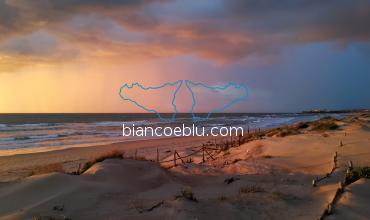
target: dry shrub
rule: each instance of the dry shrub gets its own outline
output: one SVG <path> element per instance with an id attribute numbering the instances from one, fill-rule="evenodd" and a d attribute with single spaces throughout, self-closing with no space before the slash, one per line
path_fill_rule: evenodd
<path id="1" fill-rule="evenodd" d="M 328 137 L 330 136 L 326 133 L 322 134 L 322 136 L 326 138 L 327 137 Z"/>
<path id="2" fill-rule="evenodd" d="M 318 131 L 324 131 L 331 130 L 335 130 L 339 128 L 339 124 L 338 126 L 334 121 L 335 120 L 329 119 L 331 120 L 321 120 L 313 122 L 312 125 L 311 130 Z"/>
<path id="3" fill-rule="evenodd" d="M 277 134 L 278 137 L 284 137 L 286 136 L 299 134 L 301 133 L 297 130 L 293 128 L 287 128 L 283 129 L 278 133 Z"/>
<path id="4" fill-rule="evenodd" d="M 346 184 L 350 184 L 356 181 L 361 178 L 365 178 L 370 179 L 370 167 L 356 167 L 354 168 L 348 172 L 346 174 L 345 178 L 345 182 Z"/>
<path id="5" fill-rule="evenodd" d="M 180 198 L 184 198 L 194 202 L 198 202 L 197 198 L 195 197 L 191 187 L 185 187 L 181 190 L 181 194 L 175 197 L 177 198 L 175 199 Z"/>
<path id="6" fill-rule="evenodd" d="M 130 157 L 126 157 L 126 159 L 129 159 L 141 161 L 147 161 L 148 159 L 144 156 L 135 156 L 137 157 L 133 156 L 128 156 Z"/>
<path id="7" fill-rule="evenodd" d="M 249 186 L 245 186 L 241 188 L 240 188 L 239 192 L 240 194 L 255 193 L 265 192 L 265 189 L 259 186 L 255 185 L 251 185 Z"/>
<path id="8" fill-rule="evenodd" d="M 269 137 L 275 136 L 279 131 L 278 127 L 277 129 L 272 129 L 266 132 L 266 136 Z"/>
<path id="9" fill-rule="evenodd" d="M 279 137 L 283 137 L 291 135 L 296 135 L 301 133 L 298 128 L 295 128 L 295 126 L 290 127 L 288 126 L 284 128 L 276 128 L 269 131 L 265 134 L 269 137 L 275 136 Z"/>
<path id="10" fill-rule="evenodd" d="M 274 157 L 271 155 L 263 155 L 262 158 L 266 159 L 270 159 Z"/>
<path id="11" fill-rule="evenodd" d="M 230 151 L 226 151 L 224 152 L 223 153 L 224 157 L 226 155 L 230 155 Z"/>
<path id="12" fill-rule="evenodd" d="M 243 159 L 237 158 L 233 160 L 232 163 L 233 164 L 234 164 L 242 160 Z"/>
<path id="13" fill-rule="evenodd" d="M 272 191 L 272 195 L 271 193 L 273 199 L 275 200 L 279 200 L 283 199 L 283 194 L 279 192 L 275 192 L 277 191 L 273 192 Z"/>
<path id="14" fill-rule="evenodd" d="M 334 130 L 339 128 L 339 126 L 335 123 L 336 119 L 328 117 L 325 117 L 317 121 L 309 122 L 301 122 L 291 125 L 288 126 L 275 128 L 270 130 L 266 132 L 266 136 L 270 137 L 274 136 L 281 137 L 300 134 L 304 131 L 302 130 L 308 129 L 318 131 Z"/>
<path id="15" fill-rule="evenodd" d="M 309 127 L 310 123 L 308 122 L 300 122 L 297 124 L 292 126 L 295 128 L 298 129 L 305 129 Z"/>
<path id="16" fill-rule="evenodd" d="M 370 117 L 370 112 L 368 111 L 366 112 L 364 112 L 359 115 L 359 117 Z"/>
<path id="17" fill-rule="evenodd" d="M 53 164 L 49 164 L 41 166 L 40 166 L 33 168 L 30 174 L 30 176 L 44 174 L 48 173 L 57 172 L 64 173 L 63 165 L 60 163 L 51 163 Z"/>
<path id="18" fill-rule="evenodd" d="M 240 180 L 240 178 L 234 177 L 229 177 L 231 178 L 226 178 L 224 181 L 224 183 L 229 184 L 233 183 L 235 181 Z"/>
<path id="19" fill-rule="evenodd" d="M 225 196 L 221 196 L 217 198 L 219 201 L 226 201 L 229 199 Z"/>
<path id="20" fill-rule="evenodd" d="M 134 159 L 137 160 L 142 161 L 146 161 L 147 160 L 145 156 L 138 156 Z"/>
<path id="21" fill-rule="evenodd" d="M 58 215 L 48 216 L 44 216 L 39 215 L 35 216 L 31 219 L 34 220 L 72 220 L 71 218 L 63 215 Z"/>
<path id="22" fill-rule="evenodd" d="M 221 150 L 225 152 L 226 151 L 228 151 L 232 146 L 232 142 L 226 141 L 223 143 L 222 142 L 221 149 Z"/>

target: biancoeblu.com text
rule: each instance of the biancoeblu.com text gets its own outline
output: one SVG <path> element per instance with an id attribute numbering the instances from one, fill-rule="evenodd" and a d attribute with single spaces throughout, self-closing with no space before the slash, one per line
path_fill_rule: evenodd
<path id="1" fill-rule="evenodd" d="M 215 136 L 213 137 L 222 136 L 222 137 L 229 136 L 239 136 L 239 135 L 243 136 L 244 132 L 243 127 L 236 127 L 232 126 L 226 127 L 199 127 L 194 124 L 191 126 L 186 126 L 183 123 L 182 126 L 170 127 L 155 127 L 145 126 L 135 127 L 135 125 L 130 126 L 126 126 L 123 123 L 122 130 L 122 136 L 126 137 L 129 136 L 144 137 L 148 136 L 165 137 L 169 137 L 173 136 L 177 137 L 200 136 Z"/>

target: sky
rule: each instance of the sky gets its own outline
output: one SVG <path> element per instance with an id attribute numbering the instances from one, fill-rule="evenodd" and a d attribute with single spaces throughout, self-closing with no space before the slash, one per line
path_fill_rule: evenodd
<path id="1" fill-rule="evenodd" d="M 281 0 L 107 0 L 103 1 L 93 0 L 0 0 L 0 112 L 8 113 L 89 112 L 143 112 L 138 107 L 122 100 L 117 93 L 123 84 L 137 82 L 149 86 L 186 79 L 211 85 L 222 85 L 232 82 L 242 83 L 248 87 L 250 93 L 248 99 L 228 110 L 234 112 L 297 112 L 310 109 L 339 109 L 370 108 L 370 0 Z M 159 111 L 168 111 L 161 103 L 161 97 L 153 98 L 149 101 L 157 101 Z"/>

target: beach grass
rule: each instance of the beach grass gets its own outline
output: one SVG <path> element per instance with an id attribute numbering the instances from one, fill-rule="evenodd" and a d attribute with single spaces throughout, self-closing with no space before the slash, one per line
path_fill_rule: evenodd
<path id="1" fill-rule="evenodd" d="M 126 154 L 122 151 L 117 150 L 113 150 L 107 153 L 97 157 L 92 160 L 85 163 L 81 169 L 76 173 L 81 174 L 82 174 L 88 170 L 91 167 L 95 164 L 103 161 L 107 159 L 124 159 L 124 154 Z"/>
<path id="2" fill-rule="evenodd" d="M 360 179 L 361 178 L 365 178 L 370 179 L 370 167 L 356 167 L 350 170 L 346 173 L 345 180 L 346 184 L 350 184 Z"/>

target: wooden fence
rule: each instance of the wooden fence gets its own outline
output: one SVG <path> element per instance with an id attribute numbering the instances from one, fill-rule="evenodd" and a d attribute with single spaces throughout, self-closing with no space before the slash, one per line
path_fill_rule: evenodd
<path id="1" fill-rule="evenodd" d="M 244 143 L 243 138 L 242 136 L 232 136 L 231 135 L 230 140 L 226 140 L 226 142 L 219 142 L 218 144 L 215 138 L 214 142 L 208 141 L 207 143 L 203 143 L 201 147 L 195 147 L 192 149 L 196 148 L 200 148 L 198 149 L 197 149 L 191 153 L 186 155 L 180 155 L 180 153 L 176 150 L 174 150 L 172 159 L 160 160 L 159 150 L 157 147 L 156 154 L 156 162 L 163 164 L 172 162 L 174 164 L 171 167 L 177 166 L 179 163 L 183 164 L 192 162 L 192 156 L 196 155 L 198 154 L 202 156 L 202 162 L 200 163 L 204 163 L 208 160 L 216 160 L 215 155 L 217 155 L 213 152 L 220 152 L 236 146 L 239 146 Z"/>

